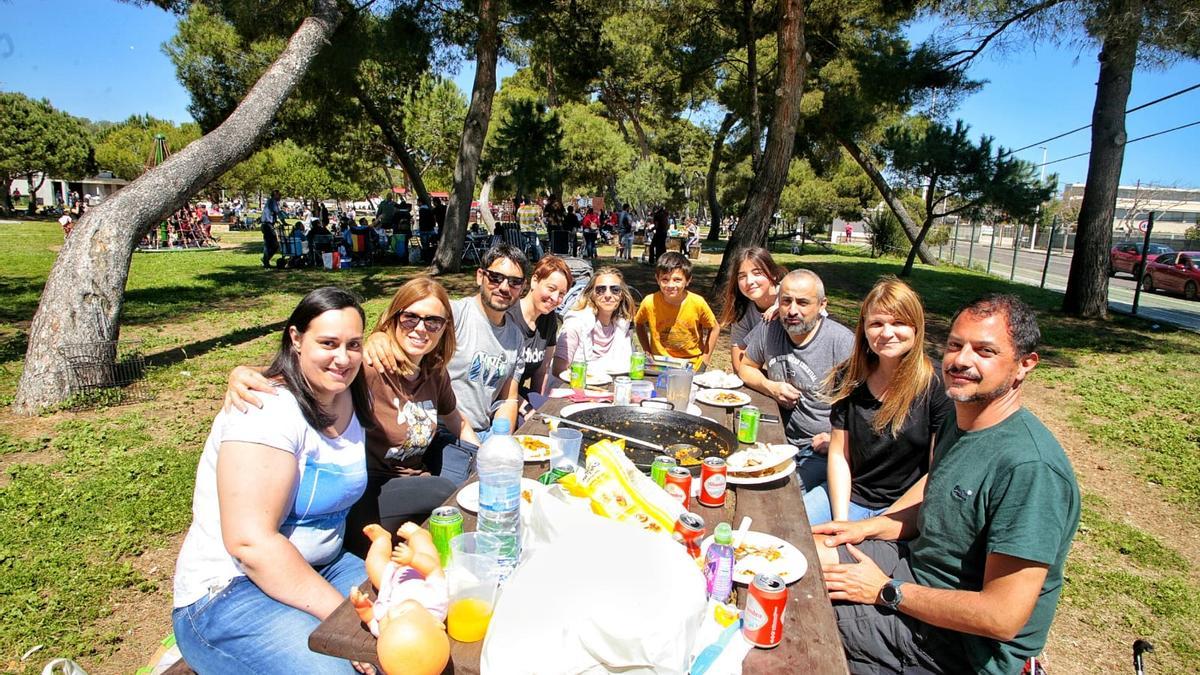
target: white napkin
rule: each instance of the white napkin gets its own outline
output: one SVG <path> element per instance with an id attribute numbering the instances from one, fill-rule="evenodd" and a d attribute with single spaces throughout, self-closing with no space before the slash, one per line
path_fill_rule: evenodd
<path id="1" fill-rule="evenodd" d="M 743 636 L 740 631 L 731 637 L 721 654 L 706 672 L 706 675 L 738 675 L 742 673 L 742 664 L 745 657 L 753 647 Z M 711 600 L 704 610 L 704 618 L 694 644 L 690 658 L 689 663 L 697 657 L 705 648 L 718 640 L 725 627 L 720 625 L 714 618 L 714 610 L 717 603 Z"/>

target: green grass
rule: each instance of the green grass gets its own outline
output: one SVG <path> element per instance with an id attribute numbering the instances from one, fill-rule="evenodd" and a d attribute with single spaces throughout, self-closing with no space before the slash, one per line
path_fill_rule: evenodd
<path id="1" fill-rule="evenodd" d="M 414 268 L 378 267 L 338 271 L 261 269 L 257 232 L 224 234 L 233 250 L 135 255 L 126 298 L 122 340 L 138 340 L 149 364 L 146 385 L 159 396 L 154 401 L 81 413 L 57 412 L 32 421 L 4 413 L 0 419 L 0 614 L 0 671 L 36 670 L 15 660 L 34 644 L 47 645 L 42 653 L 80 656 L 86 666 L 99 662 L 122 638 L 105 620 L 118 599 L 144 593 L 168 606 L 171 594 L 138 572 L 138 555 L 164 547 L 188 526 L 195 464 L 230 369 L 239 363 L 266 363 L 276 346 L 281 323 L 302 295 L 318 285 L 338 284 L 362 294 L 373 317 Z M 1112 459 L 1114 480 L 1159 483 L 1188 527 L 1195 528 L 1200 496 L 1200 443 L 1196 432 L 1200 398 L 1193 374 L 1200 371 L 1200 335 L 1170 330 L 1151 331 L 1144 322 L 1119 317 L 1103 323 L 1064 318 L 1057 310 L 1062 296 L 958 268 L 918 268 L 910 279 L 928 306 L 929 352 L 938 355 L 953 309 L 977 294 L 994 290 L 1017 292 L 1041 312 L 1045 344 L 1034 380 L 1054 389 L 1073 429 Z M 1171 544 L 1131 525 L 1098 496 L 1087 494 L 1062 605 L 1095 615 L 1095 628 L 1114 643 L 1113 653 L 1127 659 L 1126 634 L 1142 635 L 1156 641 L 1155 672 L 1200 672 L 1197 570 Z M 62 236 L 56 223 L 23 222 L 0 227 L 0 402 L 11 400 L 21 368 L 28 326 Z M 833 316 L 852 326 L 860 299 L 880 275 L 899 272 L 900 259 L 874 259 L 838 246 L 836 254 L 777 255 L 787 267 L 809 267 L 824 277 Z M 646 292 L 655 289 L 651 267 L 624 265 L 628 283 Z M 692 289 L 710 296 L 716 265 L 698 265 Z M 444 278 L 454 297 L 470 292 L 474 275 L 464 273 Z M 165 626 L 137 626 L 160 637 L 170 629 Z"/>

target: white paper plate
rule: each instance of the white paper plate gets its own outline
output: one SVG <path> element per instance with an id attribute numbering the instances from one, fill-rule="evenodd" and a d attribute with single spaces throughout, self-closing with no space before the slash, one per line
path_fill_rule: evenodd
<path id="1" fill-rule="evenodd" d="M 549 436 L 535 435 L 517 435 L 513 437 L 522 445 L 525 462 L 539 462 L 549 460 L 551 456 L 552 450 L 551 442 Z M 527 443 L 535 446 L 534 450 L 530 448 Z M 544 448 L 536 444 L 544 444 Z"/>
<path id="2" fill-rule="evenodd" d="M 745 393 L 728 389 L 714 388 L 700 390 L 695 397 L 697 401 L 711 405 L 726 408 L 743 406 L 751 402 L 751 398 Z M 723 401 L 718 397 L 726 397 L 733 400 Z"/>
<path id="3" fill-rule="evenodd" d="M 613 382 L 613 377 L 606 373 L 593 371 L 589 370 L 586 377 L 586 386 L 601 386 L 609 384 Z M 564 371 L 558 375 L 559 379 L 568 384 L 571 378 L 569 371 Z"/>
<path id="4" fill-rule="evenodd" d="M 693 383 L 701 387 L 714 388 L 736 389 L 743 386 L 744 382 L 735 374 L 717 370 L 711 370 L 693 377 Z"/>
<path id="5" fill-rule="evenodd" d="M 461 508 L 476 514 L 479 508 L 479 482 L 475 481 L 463 487 L 456 496 L 456 500 Z M 523 511 L 528 510 L 531 506 L 531 501 L 526 499 L 527 493 L 532 499 L 532 495 L 546 488 L 545 486 L 535 480 L 522 477 L 521 482 L 521 490 L 522 494 L 521 507 Z"/>
<path id="6" fill-rule="evenodd" d="M 748 531 L 739 548 L 747 549 L 747 553 L 735 561 L 734 582 L 749 585 L 756 574 L 764 573 L 780 575 L 786 584 L 790 584 L 802 578 L 808 567 L 806 558 L 797 548 L 788 542 L 772 535 L 754 531 Z M 705 552 L 713 540 L 713 536 L 707 536 L 701 543 L 701 550 Z M 780 556 L 770 561 L 764 554 L 771 551 L 778 551 Z"/>
<path id="7" fill-rule="evenodd" d="M 740 477 L 733 475 L 727 475 L 727 483 L 737 485 L 756 485 L 770 483 L 784 478 L 794 473 L 796 469 L 796 465 L 795 461 L 789 461 L 782 470 L 765 476 L 747 477 Z"/>

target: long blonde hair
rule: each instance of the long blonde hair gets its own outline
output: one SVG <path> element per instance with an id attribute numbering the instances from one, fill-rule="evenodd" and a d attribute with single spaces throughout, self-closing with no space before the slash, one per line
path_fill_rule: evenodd
<path id="1" fill-rule="evenodd" d="M 935 373 L 931 359 L 924 353 L 925 319 L 921 299 L 911 287 L 892 275 L 880 279 L 863 300 L 855 333 L 853 353 L 829 374 L 824 383 L 825 390 L 832 391 L 830 401 L 837 401 L 845 398 L 866 381 L 868 377 L 878 366 L 879 358 L 870 348 L 865 332 L 868 313 L 873 312 L 885 312 L 914 327 L 914 344 L 911 350 L 902 357 L 900 364 L 889 382 L 879 410 L 871 424 L 876 434 L 882 434 L 888 427 L 893 438 L 897 436 L 907 420 L 911 410 L 927 392 Z"/>
<path id="2" fill-rule="evenodd" d="M 403 284 L 396 292 L 387 309 L 379 318 L 375 331 L 385 333 L 394 340 L 400 328 L 398 321 L 399 313 L 419 301 L 428 297 L 435 297 L 443 306 L 447 322 L 438 339 L 438 343 L 433 350 L 422 358 L 419 369 L 428 375 L 439 368 L 445 368 L 451 359 L 456 347 L 456 343 L 453 316 L 448 295 L 444 287 L 437 281 L 426 275 L 420 275 Z M 404 355 L 397 364 L 399 372 L 406 377 L 417 373 L 419 368 Z"/>

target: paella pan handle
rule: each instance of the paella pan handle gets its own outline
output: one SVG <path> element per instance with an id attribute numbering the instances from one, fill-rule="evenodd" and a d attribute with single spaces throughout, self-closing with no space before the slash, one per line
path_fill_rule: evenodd
<path id="1" fill-rule="evenodd" d="M 639 404 L 640 407 L 644 407 L 650 409 L 661 409 L 674 410 L 675 406 L 673 402 L 664 398 L 652 398 L 650 399 L 643 399 Z M 651 405 L 646 405 L 647 403 L 651 403 Z"/>
<path id="2" fill-rule="evenodd" d="M 553 421 L 558 423 L 576 427 L 615 438 L 660 452 L 664 451 L 664 446 L 635 438 L 608 430 L 561 417 L 551 415 L 544 413 L 538 413 L 540 417 L 548 422 Z"/>

